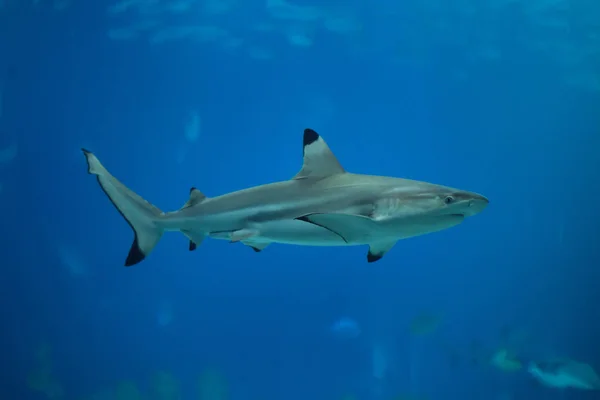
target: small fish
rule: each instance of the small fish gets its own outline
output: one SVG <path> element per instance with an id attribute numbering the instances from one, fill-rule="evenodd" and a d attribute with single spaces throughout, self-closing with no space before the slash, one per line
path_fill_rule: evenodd
<path id="1" fill-rule="evenodd" d="M 11 144 L 5 147 L 0 149 L 0 165 L 3 165 L 12 163 L 16 158 L 18 154 L 18 145 L 16 141 L 13 141 Z"/>
<path id="2" fill-rule="evenodd" d="M 201 121 L 200 116 L 197 111 L 193 111 L 190 115 L 189 121 L 185 124 L 185 136 L 188 141 L 192 143 L 197 141 L 200 135 L 201 127 Z"/>
<path id="3" fill-rule="evenodd" d="M 171 301 L 164 301 L 160 303 L 156 316 L 156 320 L 158 325 L 162 327 L 169 325 L 173 320 L 174 316 L 173 315 L 173 307 Z"/>
<path id="4" fill-rule="evenodd" d="M 508 372 L 516 371 L 520 370 L 523 366 L 521 361 L 516 358 L 515 355 L 510 352 L 506 349 L 500 349 L 493 353 L 490 360 L 490 364 L 495 367 L 503 371 Z"/>
<path id="5" fill-rule="evenodd" d="M 355 338 L 361 335 L 361 331 L 360 326 L 356 321 L 352 319 L 347 317 L 343 317 L 338 320 L 331 326 L 331 330 L 336 336 L 348 338 Z"/>
<path id="6" fill-rule="evenodd" d="M 385 347 L 380 343 L 376 342 L 372 344 L 371 355 L 371 369 L 372 377 L 378 381 L 382 381 L 385 379 L 388 369 L 388 353 Z"/>
<path id="7" fill-rule="evenodd" d="M 418 315 L 414 317 L 411 321 L 409 328 L 410 332 L 413 336 L 422 336 L 429 335 L 435 332 L 439 326 L 441 322 L 441 317 L 440 315 L 428 312 L 423 312 Z"/>
<path id="8" fill-rule="evenodd" d="M 594 369 L 588 364 L 566 359 L 561 359 L 543 362 L 531 362 L 528 367 L 528 372 L 540 382 L 546 386 L 556 388 L 571 388 L 583 390 L 600 390 L 600 378 Z"/>

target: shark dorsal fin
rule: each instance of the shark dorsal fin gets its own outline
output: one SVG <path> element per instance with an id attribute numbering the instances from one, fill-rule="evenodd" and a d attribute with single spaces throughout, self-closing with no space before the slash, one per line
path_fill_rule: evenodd
<path id="1" fill-rule="evenodd" d="M 305 129 L 303 141 L 303 165 L 301 170 L 295 175 L 293 179 L 303 179 L 311 177 L 325 177 L 346 172 L 321 136 L 312 129 Z"/>
<path id="2" fill-rule="evenodd" d="M 206 199 L 206 195 L 205 195 L 199 190 L 194 187 L 193 186 L 190 190 L 190 196 L 187 202 L 186 202 L 182 208 L 183 209 L 196 205 L 202 202 Z"/>

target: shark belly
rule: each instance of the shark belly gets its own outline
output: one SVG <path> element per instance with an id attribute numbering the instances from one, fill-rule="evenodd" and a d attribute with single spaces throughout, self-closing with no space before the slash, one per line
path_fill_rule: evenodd
<path id="1" fill-rule="evenodd" d="M 291 219 L 287 220 L 279 220 L 248 224 L 248 229 L 255 233 L 247 239 L 250 243 L 256 243 L 267 244 L 274 243 L 310 246 L 345 246 L 349 245 L 337 234 L 327 229 L 312 224 L 297 220 Z M 226 232 L 213 232 L 208 235 L 214 239 L 231 240 L 231 235 Z"/>
<path id="2" fill-rule="evenodd" d="M 442 216 L 422 217 L 413 217 L 397 219 L 392 219 L 388 221 L 380 222 L 381 226 L 381 235 L 399 240 L 414 237 L 447 229 L 457 225 L 463 222 L 464 217 L 459 215 L 446 215 Z"/>
<path id="3" fill-rule="evenodd" d="M 349 245 L 337 234 L 327 229 L 299 220 L 281 220 L 262 223 L 257 226 L 257 230 L 261 239 L 270 242 L 288 244 L 311 246 L 345 246 Z"/>

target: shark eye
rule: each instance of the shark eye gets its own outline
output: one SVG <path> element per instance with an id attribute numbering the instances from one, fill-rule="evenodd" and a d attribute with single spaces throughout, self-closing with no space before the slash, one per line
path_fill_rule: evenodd
<path id="1" fill-rule="evenodd" d="M 446 196 L 444 200 L 445 204 L 450 205 L 448 204 L 452 204 L 455 200 L 453 196 Z"/>

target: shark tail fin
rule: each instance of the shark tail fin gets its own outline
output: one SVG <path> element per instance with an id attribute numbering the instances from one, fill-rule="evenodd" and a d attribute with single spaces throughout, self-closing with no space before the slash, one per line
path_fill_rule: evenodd
<path id="1" fill-rule="evenodd" d="M 134 233 L 134 239 L 125 262 L 125 266 L 132 266 L 139 263 L 145 259 L 148 254 L 152 251 L 164 233 L 164 230 L 159 223 L 162 213 L 158 208 L 151 204 L 131 190 L 110 174 L 93 153 L 87 150 L 82 149 L 87 161 L 89 174 L 95 175 L 100 186 L 106 195 L 115 207 L 131 227 Z"/>

